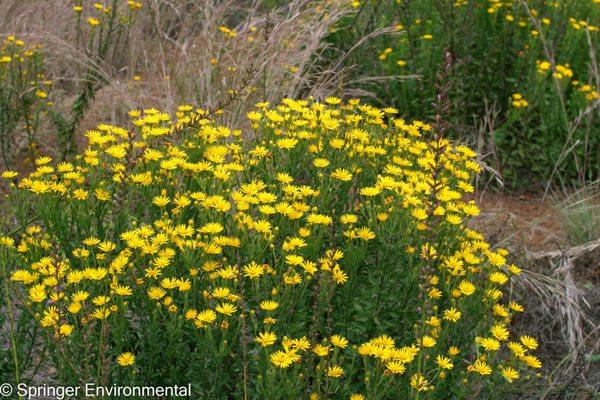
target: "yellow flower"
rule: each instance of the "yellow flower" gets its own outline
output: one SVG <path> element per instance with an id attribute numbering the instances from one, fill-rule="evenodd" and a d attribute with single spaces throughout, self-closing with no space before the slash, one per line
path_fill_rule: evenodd
<path id="1" fill-rule="evenodd" d="M 500 347 L 500 342 L 497 340 L 493 338 L 484 338 L 480 340 L 480 344 L 485 350 L 490 351 L 495 351 L 499 349 Z"/>
<path id="2" fill-rule="evenodd" d="M 428 387 L 429 383 L 422 374 L 418 373 L 416 373 L 411 376 L 410 383 L 411 387 L 419 392 L 423 391 L 427 391 L 429 386 Z"/>
<path id="3" fill-rule="evenodd" d="M 129 296 L 133 294 L 133 293 L 132 289 L 128 286 L 124 285 L 118 285 L 113 289 L 116 294 L 120 296 Z"/>
<path id="4" fill-rule="evenodd" d="M 486 362 L 481 360 L 477 360 L 472 364 L 467 367 L 468 372 L 474 372 L 484 376 L 486 375 L 490 375 L 492 373 L 492 369 Z"/>
<path id="5" fill-rule="evenodd" d="M 451 369 L 453 368 L 453 364 L 449 358 L 442 355 L 437 355 L 436 359 L 436 363 L 440 368 L 445 369 Z"/>
<path id="6" fill-rule="evenodd" d="M 64 325 L 61 325 L 58 332 L 60 336 L 68 336 L 73 332 L 74 328 L 72 325 L 66 324 L 62 324 Z"/>
<path id="7" fill-rule="evenodd" d="M 421 208 L 416 208 L 411 211 L 411 215 L 416 219 L 419 220 L 423 220 L 427 219 L 427 212 L 425 209 Z"/>
<path id="8" fill-rule="evenodd" d="M 461 316 L 461 312 L 452 307 L 452 308 L 445 310 L 443 314 L 443 319 L 446 320 L 453 322 L 457 322 L 460 318 Z"/>
<path id="9" fill-rule="evenodd" d="M 266 311 L 273 311 L 278 308 L 278 304 L 276 301 L 270 300 L 263 300 L 265 301 L 261 301 L 261 302 L 259 305 L 260 308 Z"/>
<path id="10" fill-rule="evenodd" d="M 474 285 L 471 282 L 464 280 L 462 281 L 461 281 L 458 287 L 459 292 L 466 296 L 470 296 L 474 293 L 476 289 Z"/>
<path id="11" fill-rule="evenodd" d="M 321 158 L 317 158 L 313 160 L 313 165 L 318 168 L 323 168 L 327 167 L 330 163 L 327 159 Z"/>
<path id="12" fill-rule="evenodd" d="M 88 192 L 82 189 L 76 189 L 73 193 L 73 197 L 78 200 L 86 200 L 88 197 Z"/>
<path id="13" fill-rule="evenodd" d="M 277 337 L 274 333 L 270 332 L 263 332 L 258 335 L 255 339 L 255 341 L 259 343 L 262 347 L 265 347 L 273 345 L 276 341 Z"/>
<path id="14" fill-rule="evenodd" d="M 110 310 L 104 307 L 100 307 L 95 309 L 91 316 L 96 319 L 101 320 L 108 318 L 110 316 L 111 312 Z"/>
<path id="15" fill-rule="evenodd" d="M 541 368 L 542 364 L 540 360 L 536 357 L 532 355 L 526 355 L 521 357 L 521 358 L 529 367 L 537 369 Z"/>
<path id="16" fill-rule="evenodd" d="M 212 310 L 205 310 L 203 311 L 198 313 L 196 317 L 196 320 L 201 322 L 204 323 L 209 323 L 209 324 L 215 321 L 217 317 L 216 313 Z"/>
<path id="17" fill-rule="evenodd" d="M 348 343 L 348 340 L 345 338 L 339 335 L 333 335 L 330 340 L 331 340 L 332 345 L 343 349 L 347 347 Z"/>
<path id="18" fill-rule="evenodd" d="M 29 289 L 29 297 L 30 301 L 38 303 L 44 301 L 47 297 L 44 285 L 36 285 Z"/>
<path id="19" fill-rule="evenodd" d="M 530 336 L 521 336 L 520 339 L 521 343 L 531 350 L 535 350 L 538 346 L 538 343 L 536 339 Z"/>
<path id="20" fill-rule="evenodd" d="M 386 362 L 386 367 L 389 372 L 393 374 L 397 374 L 399 375 L 404 373 L 406 369 L 405 365 L 402 363 L 398 361 L 391 361 L 387 363 Z"/>
<path id="21" fill-rule="evenodd" d="M 222 303 L 222 304 L 216 307 L 215 310 L 219 313 L 229 316 L 230 316 L 237 311 L 237 307 L 230 303 Z"/>
<path id="22" fill-rule="evenodd" d="M 280 351 L 276 351 L 270 355 L 270 359 L 273 364 L 277 367 L 281 368 L 285 368 L 289 367 L 292 363 L 293 361 L 291 357 L 286 352 Z"/>
<path id="23" fill-rule="evenodd" d="M 261 120 L 262 116 L 263 115 L 259 112 L 255 111 L 251 111 L 247 113 L 247 118 L 252 121 L 257 121 Z"/>
<path id="24" fill-rule="evenodd" d="M 436 340 L 430 336 L 426 335 L 422 337 L 421 344 L 424 347 L 434 347 L 436 344 Z"/>
<path id="25" fill-rule="evenodd" d="M 509 383 L 514 381 L 513 380 L 519 379 L 520 375 L 518 371 L 515 369 L 511 367 L 506 367 L 500 366 L 499 368 L 501 373 L 505 379 L 509 382 Z"/>
<path id="26" fill-rule="evenodd" d="M 344 372 L 343 368 L 338 365 L 336 365 L 328 367 L 327 372 L 327 376 L 330 377 L 337 378 L 341 377 L 344 373 Z"/>
<path id="27" fill-rule="evenodd" d="M 498 323 L 497 322 L 490 330 L 490 331 L 495 338 L 502 341 L 507 340 L 509 336 L 509 333 L 504 324 Z"/>
<path id="28" fill-rule="evenodd" d="M 321 357 L 328 355 L 330 350 L 328 346 L 320 345 L 322 344 L 318 344 L 313 347 L 313 352 L 317 355 Z"/>
<path id="29" fill-rule="evenodd" d="M 135 356 L 130 352 L 124 352 L 117 357 L 117 362 L 120 366 L 125 367 L 133 365 L 135 361 Z"/>
<path id="30" fill-rule="evenodd" d="M 98 19 L 93 17 L 89 17 L 87 20 L 88 24 L 92 26 L 92 27 L 96 26 L 101 23 L 100 22 Z"/>
<path id="31" fill-rule="evenodd" d="M 347 170 L 342 168 L 339 168 L 335 170 L 334 171 L 331 175 L 332 178 L 346 182 L 352 180 L 353 176 L 351 172 Z"/>
<path id="32" fill-rule="evenodd" d="M 166 294 L 166 292 L 161 288 L 157 287 L 153 287 L 148 290 L 148 295 L 150 299 L 154 300 L 158 300 L 165 296 Z"/>
<path id="33" fill-rule="evenodd" d="M 14 178 L 18 176 L 18 172 L 9 170 L 7 170 L 2 172 L 1 176 L 6 179 L 10 179 Z"/>

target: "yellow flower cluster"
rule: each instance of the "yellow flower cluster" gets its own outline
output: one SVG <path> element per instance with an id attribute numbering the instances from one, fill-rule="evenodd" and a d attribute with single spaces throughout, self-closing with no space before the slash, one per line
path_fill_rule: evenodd
<path id="1" fill-rule="evenodd" d="M 524 309 L 504 296 L 503 288 L 521 269 L 507 263 L 507 251 L 490 247 L 481 234 L 465 226 L 469 217 L 480 213 L 475 203 L 463 198 L 475 190 L 469 180 L 480 168 L 471 149 L 432 137 L 432 126 L 419 121 L 409 123 L 395 116 L 397 111 L 331 97 L 322 102 L 286 99 L 276 108 L 260 102 L 248 115 L 248 128 L 234 129 L 214 123 L 206 111 L 187 105 L 179 107 L 175 118 L 156 109 L 130 112 L 132 129 L 103 124 L 85 134 L 90 145 L 75 161 L 52 164 L 49 156 L 36 159 L 37 168 L 18 183 L 15 194 L 30 200 L 39 217 L 39 225 L 30 226 L 17 242 L 5 237 L 0 242 L 18 254 L 20 265 L 9 278 L 22 285 L 26 304 L 54 340 L 71 340 L 93 334 L 97 326 L 118 326 L 129 318 L 174 320 L 155 329 L 190 329 L 219 348 L 241 340 L 240 354 L 252 345 L 269 367 L 296 375 L 308 369 L 323 379 L 342 380 L 362 372 L 365 392 L 379 386 L 380 379 L 406 379 L 405 384 L 387 386 L 392 393 L 429 392 L 449 376 L 472 377 L 500 374 L 509 382 L 519 378 L 520 372 L 542 365 L 530 352 L 538 343 L 529 336 L 516 337 L 510 330 L 511 317 Z M 339 300 L 368 283 L 362 278 L 385 268 L 387 279 L 414 279 L 405 290 L 417 290 L 406 299 L 419 305 L 406 313 L 406 325 L 401 331 L 370 338 L 359 322 L 343 319 L 352 302 Z M 118 366 L 132 366 L 137 356 L 116 348 Z M 385 252 L 402 255 L 405 265 L 385 259 Z M 363 358 L 364 366 L 354 365 L 352 359 Z"/>
<path id="2" fill-rule="evenodd" d="M 522 95 L 518 93 L 514 93 L 511 98 L 511 105 L 516 108 L 524 108 L 528 106 L 529 105 L 528 100 L 524 99 Z"/>

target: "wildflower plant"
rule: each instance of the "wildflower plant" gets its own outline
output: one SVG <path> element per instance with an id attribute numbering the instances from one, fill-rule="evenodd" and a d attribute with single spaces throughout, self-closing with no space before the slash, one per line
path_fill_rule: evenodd
<path id="1" fill-rule="evenodd" d="M 380 36 L 353 55 L 358 71 L 379 71 L 380 81 L 365 83 L 365 89 L 373 91 L 381 102 L 399 107 L 405 117 L 433 118 L 436 112 L 429 106 L 439 93 L 435 85 L 445 51 L 450 51 L 455 61 L 448 77 L 454 84 L 449 93 L 452 105 L 443 117 L 456 128 L 452 134 L 482 144 L 479 129 L 489 120 L 494 126 L 490 129 L 489 150 L 497 154 L 496 167 L 511 186 L 529 185 L 529 176 L 542 180 L 560 179 L 562 185 L 572 179 L 595 181 L 599 168 L 598 154 L 593 149 L 598 148 L 597 110 L 599 103 L 597 56 L 600 4 L 594 0 L 571 1 L 535 0 L 462 0 L 446 2 L 415 0 L 362 1 L 356 14 L 346 18 L 331 38 L 335 48 L 352 48 L 357 38 L 366 35 L 368 28 L 394 28 L 397 34 Z"/>
<path id="2" fill-rule="evenodd" d="M 24 40 L 11 35 L 5 38 L 0 44 L 0 156 L 4 168 L 8 169 L 14 166 L 15 155 L 27 147 L 31 150 L 35 147 L 40 125 L 40 118 L 49 103 L 48 94 L 48 88 L 53 82 L 45 80 L 45 72 L 44 59 L 38 45 L 27 44 Z"/>
<path id="3" fill-rule="evenodd" d="M 473 190 L 470 181 L 479 168 L 472 149 L 435 136 L 429 124 L 401 120 L 393 108 L 379 109 L 356 101 L 327 98 L 324 102 L 285 99 L 278 107 L 259 102 L 242 129 L 217 125 L 204 111 L 184 104 L 173 117 L 155 109 L 130 112 L 131 126 L 126 128 L 104 124 L 86 133 L 89 145 L 73 162 L 53 163 L 49 156 L 36 159 L 37 169 L 13 184 L 8 199 L 18 223 L 18 233 L 0 238 L 0 260 L 8 269 L 11 304 L 41 327 L 40 337 L 58 381 L 67 384 L 90 381 L 104 384 L 192 384 L 195 398 L 290 398 L 391 399 L 481 398 L 515 381 L 531 376 L 542 364 L 534 354 L 536 339 L 513 330 L 511 320 L 525 310 L 505 290 L 521 271 L 507 261 L 507 251 L 491 248 L 480 233 L 467 227 L 469 218 L 480 211 L 467 197 Z M 15 173 L 4 173 L 5 178 L 15 180 Z"/>
<path id="4" fill-rule="evenodd" d="M 52 113 L 53 121 L 59 132 L 63 158 L 76 151 L 75 131 L 87 112 L 98 90 L 107 84 L 110 76 L 115 75 L 116 71 L 102 69 L 111 58 L 119 58 L 119 52 L 128 51 L 127 47 L 132 27 L 135 22 L 138 12 L 143 6 L 141 2 L 133 0 L 112 0 L 106 3 L 98 2 L 85 2 L 81 0 L 75 0 L 72 9 L 76 33 L 75 46 L 84 54 L 86 59 L 81 68 L 76 71 L 79 83 L 76 97 L 67 116 L 57 111 Z M 124 67 L 117 63 L 113 63 L 112 69 Z"/>

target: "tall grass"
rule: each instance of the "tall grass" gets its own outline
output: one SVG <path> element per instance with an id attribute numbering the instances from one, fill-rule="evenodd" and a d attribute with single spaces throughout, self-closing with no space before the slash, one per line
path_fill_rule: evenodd
<path id="1" fill-rule="evenodd" d="M 0 4 L 0 14 L 4 19 L 0 34 L 18 33 L 43 47 L 49 77 L 54 81 L 56 104 L 49 114 L 61 139 L 44 143 L 55 153 L 64 154 L 72 152 L 83 137 L 75 135 L 85 127 L 92 128 L 99 119 L 117 122 L 127 120 L 127 110 L 141 106 L 155 106 L 173 112 L 179 103 L 191 103 L 204 107 L 222 120 L 231 123 L 239 122 L 257 100 L 274 102 L 286 96 L 324 98 L 334 92 L 342 91 L 341 79 L 344 75 L 345 64 L 339 61 L 334 68 L 324 68 L 321 61 L 328 44 L 324 39 L 341 18 L 353 10 L 341 2 L 325 2 L 317 7 L 308 0 L 297 0 L 274 7 L 266 7 L 258 2 L 220 1 L 172 1 L 154 0 L 141 3 L 114 0 L 100 8 L 91 3 L 56 2 L 50 7 L 14 0 Z M 90 18 L 99 22 L 90 25 Z"/>

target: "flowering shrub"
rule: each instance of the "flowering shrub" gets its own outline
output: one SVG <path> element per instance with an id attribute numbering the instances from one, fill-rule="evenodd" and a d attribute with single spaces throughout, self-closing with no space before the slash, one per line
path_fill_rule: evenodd
<path id="1" fill-rule="evenodd" d="M 9 199 L 19 225 L 20 237 L 3 236 L 0 242 L 1 265 L 8 266 L 12 294 L 8 312 L 25 314 L 39 323 L 46 363 L 53 365 L 60 383 L 192 384 L 196 398 L 343 399 L 476 398 L 528 375 L 542 364 L 531 352 L 538 346 L 535 339 L 511 330 L 511 318 L 525 310 L 502 289 L 521 272 L 517 266 L 507 264 L 505 249 L 491 249 L 480 233 L 466 227 L 469 217 L 479 213 L 477 206 L 464 198 L 473 191 L 471 176 L 479 170 L 471 149 L 434 136 L 430 125 L 395 118 L 396 111 L 328 97 L 324 103 L 286 99 L 275 109 L 262 102 L 248 115 L 249 127 L 241 130 L 216 125 L 203 110 L 181 105 L 175 119 L 157 110 L 131 111 L 132 129 L 103 124 L 86 134 L 90 146 L 73 161 L 52 166 L 50 157 L 38 158 L 36 170 L 13 186 Z M 17 174 L 7 170 L 2 176 L 13 180 Z"/>

